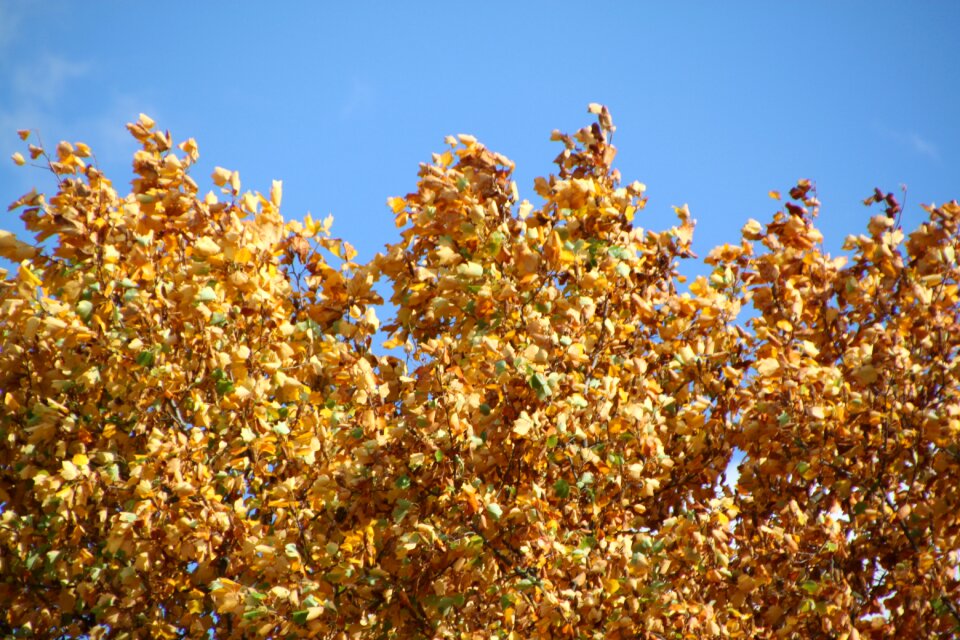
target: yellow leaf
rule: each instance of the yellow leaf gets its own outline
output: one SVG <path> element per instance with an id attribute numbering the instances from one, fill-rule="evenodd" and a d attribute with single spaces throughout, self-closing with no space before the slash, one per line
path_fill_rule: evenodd
<path id="1" fill-rule="evenodd" d="M 72 481 L 80 475 L 79 469 L 77 467 L 72 461 L 63 461 L 60 475 L 67 481 Z"/>
<path id="2" fill-rule="evenodd" d="M 744 238 L 750 240 L 756 240 L 760 238 L 762 234 L 762 228 L 761 223 L 753 219 L 751 219 L 742 227 L 741 232 Z"/>
<path id="3" fill-rule="evenodd" d="M 72 459 L 73 464 L 79 467 L 87 465 L 89 462 L 89 457 L 82 453 L 77 453 L 79 454 L 74 455 Z"/>
<path id="4" fill-rule="evenodd" d="M 152 129 L 155 125 L 155 121 L 144 113 L 139 113 L 139 123 L 143 125 L 147 129 Z"/>
<path id="5" fill-rule="evenodd" d="M 610 578 L 603 581 L 603 585 L 605 590 L 608 595 L 612 595 L 617 593 L 620 589 L 620 584 L 618 580 Z"/>
<path id="6" fill-rule="evenodd" d="M 772 199 L 776 200 L 780 200 L 781 198 L 779 191 L 773 190 L 772 190 L 768 192 L 768 196 Z"/>
<path id="7" fill-rule="evenodd" d="M 518 215 L 521 220 L 526 219 L 532 211 L 534 207 L 529 201 L 525 200 L 519 205 Z"/>
<path id="8" fill-rule="evenodd" d="M 0 257 L 10 261 L 18 263 L 36 256 L 38 252 L 36 248 L 19 240 L 14 234 L 0 229 Z"/>
<path id="9" fill-rule="evenodd" d="M 780 368 L 779 362 L 774 358 L 766 358 L 756 362 L 755 368 L 761 377 L 769 377 Z"/>
<path id="10" fill-rule="evenodd" d="M 805 354 L 811 357 L 816 357 L 819 353 L 819 349 L 811 342 L 805 340 L 801 342 L 801 346 Z"/>
<path id="11" fill-rule="evenodd" d="M 483 267 L 481 264 L 474 262 L 466 262 L 468 263 L 460 264 L 457 268 L 457 272 L 461 275 L 470 278 L 478 278 L 483 276 Z"/>
<path id="12" fill-rule="evenodd" d="M 306 229 L 308 235 L 315 235 L 320 227 L 319 223 L 315 221 L 310 213 L 307 213 L 303 221 L 304 228 Z"/>
<path id="13" fill-rule="evenodd" d="M 220 247 L 211 237 L 204 236 L 195 242 L 194 247 L 194 254 L 204 258 L 218 254 L 222 251 Z"/>
<path id="14" fill-rule="evenodd" d="M 406 208 L 406 203 L 405 199 L 398 197 L 392 197 L 387 199 L 387 204 L 395 214 L 399 213 Z"/>
<path id="15" fill-rule="evenodd" d="M 222 187 L 226 185 L 226 183 L 230 181 L 231 173 L 229 170 L 219 166 L 215 168 L 211 177 L 214 183 L 218 186 Z"/>
<path id="16" fill-rule="evenodd" d="M 282 199 L 282 181 L 277 180 L 273 180 L 270 193 L 270 201 L 276 208 L 280 208 Z"/>
<path id="17" fill-rule="evenodd" d="M 857 369 L 855 374 L 859 380 L 865 384 L 872 384 L 878 380 L 879 374 L 876 368 L 872 365 L 864 365 Z"/>
<path id="18" fill-rule="evenodd" d="M 22 154 L 16 151 L 11 157 L 14 162 L 19 166 L 23 166 L 26 162 Z"/>
<path id="19" fill-rule="evenodd" d="M 785 332 L 793 332 L 793 326 L 788 320 L 784 319 L 778 319 L 775 326 Z"/>
<path id="20" fill-rule="evenodd" d="M 526 411 L 522 411 L 519 417 L 514 423 L 513 432 L 522 437 L 528 434 L 533 426 L 532 420 Z"/>
<path id="21" fill-rule="evenodd" d="M 393 349 L 404 343 L 397 334 L 393 334 L 388 340 L 383 342 L 383 348 L 388 350 Z"/>
<path id="22" fill-rule="evenodd" d="M 349 242 L 343 242 L 344 250 L 344 255 L 346 260 L 350 261 L 357 256 L 358 252 Z"/>
<path id="23" fill-rule="evenodd" d="M 25 261 L 22 262 L 19 270 L 19 274 L 22 280 L 35 287 L 39 287 L 42 285 L 42 281 L 37 276 L 29 267 Z"/>

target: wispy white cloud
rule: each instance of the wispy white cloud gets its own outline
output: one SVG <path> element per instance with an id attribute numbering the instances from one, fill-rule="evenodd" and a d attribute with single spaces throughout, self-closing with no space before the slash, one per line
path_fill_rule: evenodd
<path id="1" fill-rule="evenodd" d="M 907 140 L 916 152 L 930 157 L 935 159 L 939 159 L 939 151 L 935 145 L 918 134 L 913 132 L 907 134 Z"/>
<path id="2" fill-rule="evenodd" d="M 881 136 L 911 150 L 916 154 L 927 157 L 934 160 L 940 160 L 940 153 L 937 145 L 914 130 L 906 129 L 895 129 L 880 123 L 874 123 L 875 128 Z"/>
<path id="3" fill-rule="evenodd" d="M 89 63 L 81 61 L 75 61 L 49 53 L 44 53 L 39 57 L 16 66 L 12 72 L 11 88 L 17 100 L 28 102 L 36 102 L 46 105 L 55 103 L 71 80 L 82 78 L 92 69 Z"/>
<path id="4" fill-rule="evenodd" d="M 18 36 L 21 19 L 19 13 L 11 3 L 0 3 L 0 52 L 12 47 Z"/>
<path id="5" fill-rule="evenodd" d="M 0 197 L 0 206 L 33 186 L 42 187 L 45 179 L 34 171 L 18 169 L 8 159 L 16 150 L 26 154 L 25 145 L 14 133 L 20 129 L 31 129 L 39 133 L 45 146 L 52 148 L 62 139 L 89 144 L 97 155 L 101 168 L 111 173 L 125 170 L 136 145 L 123 124 L 136 120 L 139 112 L 146 112 L 157 118 L 162 114 L 132 93 L 112 92 L 101 96 L 82 111 L 63 108 L 76 84 L 87 81 L 96 68 L 90 61 L 72 59 L 47 51 L 13 57 L 16 36 L 6 37 L 0 27 L 0 93 L 4 98 L 0 103 L 0 183 L 4 183 L 4 190 Z M 0 25 L 9 16 L 9 9 L 0 1 Z"/>
<path id="6" fill-rule="evenodd" d="M 376 91 L 372 84 L 360 78 L 353 78 L 349 87 L 340 105 L 340 115 L 341 119 L 346 120 L 369 112 L 375 106 Z"/>

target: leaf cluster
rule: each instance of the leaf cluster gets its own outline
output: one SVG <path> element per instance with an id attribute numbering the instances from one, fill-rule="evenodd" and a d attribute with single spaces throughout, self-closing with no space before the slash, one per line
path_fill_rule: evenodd
<path id="1" fill-rule="evenodd" d="M 189 173 L 200 154 L 194 140 L 176 144 L 146 116 L 127 127 L 139 143 L 130 193 L 120 194 L 80 143 L 28 149 L 58 180 L 55 196 L 31 192 L 13 203 L 36 243 L 0 231 L 0 256 L 17 264 L 0 283 L 0 572 L 1 628 L 17 637 L 457 637 L 842 638 L 928 637 L 958 633 L 960 589 L 960 392 L 957 251 L 960 204 L 927 207 L 928 220 L 906 236 L 898 201 L 878 190 L 865 203 L 884 207 L 835 259 L 825 254 L 814 222 L 819 205 L 812 182 L 800 180 L 768 223 L 747 222 L 739 244 L 718 246 L 703 259 L 709 273 L 686 284 L 678 264 L 694 259 L 692 214 L 678 207 L 676 225 L 660 232 L 642 229 L 645 185 L 623 182 L 614 167 L 613 122 L 605 106 L 589 105 L 598 121 L 572 135 L 560 134 L 556 174 L 535 180 L 539 206 L 519 198 L 511 161 L 462 134 L 420 168 L 415 192 L 388 200 L 399 239 L 365 264 L 348 242 L 330 236 L 331 220 L 283 221 L 279 181 L 265 194 L 242 191 L 239 173 L 218 167 L 205 196 Z M 394 312 L 381 331 L 375 284 L 384 283 Z M 739 480 L 727 483 L 724 473 L 735 455 L 742 456 Z"/>

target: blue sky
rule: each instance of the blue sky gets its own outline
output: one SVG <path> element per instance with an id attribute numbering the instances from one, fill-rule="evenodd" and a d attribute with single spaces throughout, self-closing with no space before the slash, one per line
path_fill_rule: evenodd
<path id="1" fill-rule="evenodd" d="M 639 225 L 657 230 L 672 223 L 671 206 L 688 203 L 699 225 L 694 248 L 703 256 L 717 243 L 738 241 L 738 230 L 749 217 L 766 220 L 777 207 L 766 195 L 769 189 L 787 190 L 799 177 L 814 179 L 824 205 L 820 221 L 830 251 L 836 254 L 845 235 L 863 230 L 869 214 L 859 202 L 876 186 L 893 192 L 908 184 L 908 229 L 924 217 L 917 204 L 960 198 L 960 59 L 958 2 L 728 2 L 644 3 L 493 2 L 473 3 L 170 2 L 158 3 L 0 0 L 0 199 L 10 202 L 35 184 L 49 188 L 49 179 L 39 170 L 15 167 L 6 157 L 22 147 L 15 129 L 37 128 L 50 148 L 61 138 L 89 143 L 118 188 L 129 182 L 132 143 L 123 125 L 145 111 L 179 140 L 195 136 L 203 156 L 196 174 L 205 191 L 214 165 L 239 170 L 246 188 L 268 192 L 272 178 L 284 180 L 284 216 L 335 215 L 334 233 L 354 243 L 366 259 L 397 237 L 384 199 L 414 190 L 418 165 L 442 147 L 447 133 L 470 133 L 516 162 L 521 196 L 533 198 L 532 178 L 550 172 L 558 146 L 548 140 L 552 128 L 572 131 L 590 121 L 588 102 L 607 103 L 617 125 L 618 165 L 625 179 L 648 184 L 649 206 Z M 20 221 L 7 213 L 0 228 L 21 229 Z"/>

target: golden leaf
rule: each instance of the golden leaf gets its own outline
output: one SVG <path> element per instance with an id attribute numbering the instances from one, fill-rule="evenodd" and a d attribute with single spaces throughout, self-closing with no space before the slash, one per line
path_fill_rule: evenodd
<path id="1" fill-rule="evenodd" d="M 856 377 L 864 384 L 874 384 L 879 378 L 879 373 L 873 365 L 865 365 L 858 368 L 855 372 Z"/>
<path id="2" fill-rule="evenodd" d="M 281 207 L 282 197 L 282 181 L 274 180 L 272 183 L 270 193 L 270 200 L 273 205 L 277 208 Z"/>
<path id="3" fill-rule="evenodd" d="M 526 411 L 523 411 L 515 422 L 512 430 L 517 436 L 524 437 L 529 433 L 533 426 L 533 421 Z"/>
<path id="4" fill-rule="evenodd" d="M 17 263 L 34 258 L 38 253 L 37 249 L 21 241 L 13 234 L 7 231 L 0 230 L 0 257 L 10 261 Z"/>
<path id="5" fill-rule="evenodd" d="M 205 236 L 195 241 L 193 248 L 194 254 L 200 257 L 206 258 L 221 253 L 221 248 L 212 238 Z"/>
<path id="6" fill-rule="evenodd" d="M 757 362 L 755 365 L 756 370 L 761 377 L 770 377 L 781 367 L 776 358 L 766 358 Z"/>

